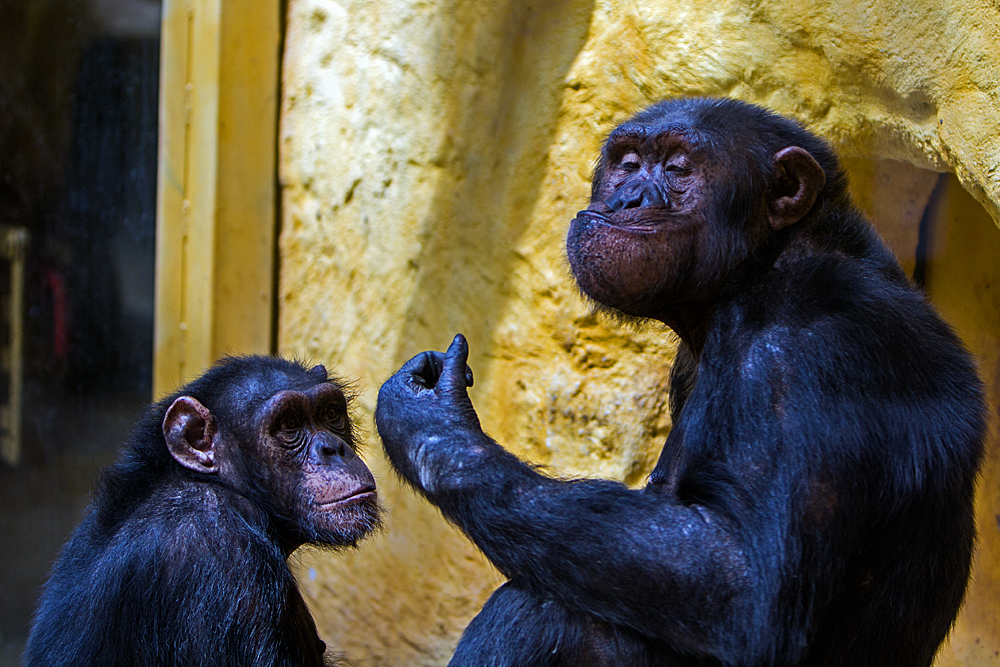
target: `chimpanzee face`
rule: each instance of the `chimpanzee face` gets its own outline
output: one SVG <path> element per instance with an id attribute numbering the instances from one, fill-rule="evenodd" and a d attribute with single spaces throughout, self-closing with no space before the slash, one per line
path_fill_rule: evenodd
<path id="1" fill-rule="evenodd" d="M 374 479 L 357 451 L 349 410 L 349 398 L 340 384 L 327 378 L 326 368 L 317 366 L 307 371 L 298 368 L 294 374 L 270 372 L 247 376 L 235 382 L 221 396 L 211 396 L 218 410 L 215 414 L 192 396 L 181 395 L 168 407 L 163 422 L 163 432 L 169 451 L 179 464 L 198 473 L 214 476 L 268 514 L 288 554 L 304 542 L 329 546 L 352 546 L 380 526 L 380 512 Z"/>
<path id="2" fill-rule="evenodd" d="M 630 315 L 655 317 L 659 303 L 694 288 L 693 273 L 704 269 L 698 250 L 705 245 L 709 231 L 705 190 L 710 180 L 705 157 L 680 128 L 659 129 L 636 123 L 626 123 L 613 132 L 606 143 L 595 179 L 590 205 L 573 220 L 569 233 L 567 249 L 572 270 L 582 290 L 596 301 Z"/>
<path id="3" fill-rule="evenodd" d="M 752 140 L 750 136 L 733 137 L 732 126 L 745 126 L 757 117 L 753 112 L 728 105 L 696 104 L 681 101 L 658 104 L 615 129 L 606 140 L 594 177 L 590 205 L 572 221 L 567 240 L 567 256 L 580 289 L 595 302 L 626 315 L 659 319 L 675 327 L 677 309 L 699 308 L 716 301 L 741 281 L 751 264 L 759 259 L 777 232 L 798 223 L 811 211 L 826 181 L 826 173 L 809 152 L 777 138 Z"/>
<path id="4" fill-rule="evenodd" d="M 290 523 L 285 527 L 298 540 L 335 546 L 352 545 L 372 531 L 377 526 L 379 513 L 375 483 L 370 471 L 356 452 L 347 398 L 343 390 L 333 382 L 323 382 L 305 390 L 281 390 L 261 405 L 254 421 L 259 425 L 258 438 L 261 465 L 270 473 L 279 511 Z"/>

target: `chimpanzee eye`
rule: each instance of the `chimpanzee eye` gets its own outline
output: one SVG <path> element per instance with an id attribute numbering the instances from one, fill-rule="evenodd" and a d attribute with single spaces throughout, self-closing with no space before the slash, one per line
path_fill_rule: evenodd
<path id="1" fill-rule="evenodd" d="M 690 161 L 686 155 L 682 153 L 675 153 L 664 166 L 664 170 L 668 172 L 681 173 L 689 171 L 691 167 Z"/>
<path id="2" fill-rule="evenodd" d="M 634 152 L 629 152 L 620 160 L 620 167 L 627 171 L 637 171 L 641 166 L 642 161 L 640 156 Z"/>
<path id="3" fill-rule="evenodd" d="M 341 432 L 346 429 L 347 419 L 346 415 L 340 407 L 334 404 L 330 404 L 324 408 L 321 417 L 321 421 L 324 426 L 333 431 Z"/>
<path id="4" fill-rule="evenodd" d="M 291 444 L 296 441 L 303 424 L 301 417 L 294 412 L 287 412 L 278 418 L 274 433 L 278 439 L 287 444 Z"/>

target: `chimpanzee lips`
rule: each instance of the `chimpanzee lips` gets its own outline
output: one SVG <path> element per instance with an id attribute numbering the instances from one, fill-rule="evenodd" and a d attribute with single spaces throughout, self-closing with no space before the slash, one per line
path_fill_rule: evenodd
<path id="1" fill-rule="evenodd" d="M 318 507 L 327 508 L 331 508 L 335 506 L 344 506 L 364 501 L 369 498 L 374 498 L 376 494 L 376 487 L 368 486 L 363 486 L 343 496 L 315 503 Z"/>
<path id="2" fill-rule="evenodd" d="M 663 213 L 667 210 L 662 207 L 637 207 L 607 212 L 591 209 L 580 211 L 577 215 L 578 221 L 601 224 L 619 228 L 630 228 L 644 230 L 659 227 L 666 221 Z"/>

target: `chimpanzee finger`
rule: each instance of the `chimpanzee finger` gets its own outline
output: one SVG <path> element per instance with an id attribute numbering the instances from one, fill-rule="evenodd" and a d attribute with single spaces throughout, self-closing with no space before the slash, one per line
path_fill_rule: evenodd
<path id="1" fill-rule="evenodd" d="M 436 386 L 444 367 L 444 354 L 436 351 L 426 351 L 418 354 L 412 358 L 401 367 L 398 373 L 425 387 L 432 389 Z"/>
<path id="2" fill-rule="evenodd" d="M 467 362 L 469 350 L 465 337 L 461 334 L 457 334 L 443 357 L 444 366 L 441 381 L 443 386 L 458 386 L 458 382 L 463 382 L 464 387 L 472 387 L 474 380 L 473 373 Z"/>

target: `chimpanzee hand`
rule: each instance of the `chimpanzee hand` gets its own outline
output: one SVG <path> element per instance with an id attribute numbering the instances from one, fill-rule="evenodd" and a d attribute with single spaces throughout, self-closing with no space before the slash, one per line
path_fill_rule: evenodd
<path id="1" fill-rule="evenodd" d="M 470 459 L 479 458 L 484 451 L 483 445 L 490 442 L 481 429 L 478 418 L 466 390 L 473 384 L 472 370 L 467 366 L 468 346 L 464 336 L 458 334 L 445 353 L 429 351 L 418 354 L 409 361 L 380 388 L 375 415 L 376 425 L 388 457 L 399 474 L 419 490 L 427 493 L 434 492 L 439 476 L 459 472 Z"/>

